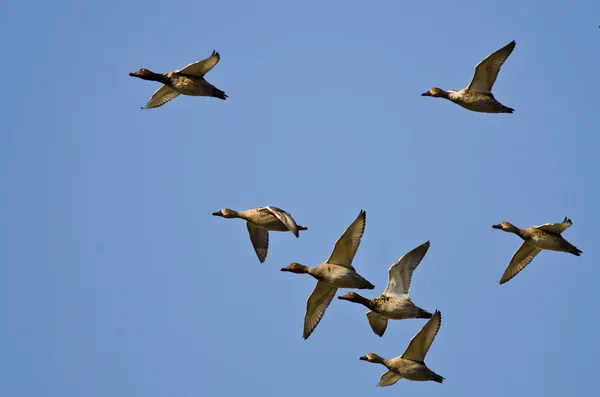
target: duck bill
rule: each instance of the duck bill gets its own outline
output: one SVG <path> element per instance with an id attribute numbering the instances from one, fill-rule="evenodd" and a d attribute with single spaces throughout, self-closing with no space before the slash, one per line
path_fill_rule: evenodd
<path id="1" fill-rule="evenodd" d="M 222 211 L 216 211 L 218 212 L 213 212 L 212 215 L 215 216 L 223 216 Z"/>
<path id="2" fill-rule="evenodd" d="M 368 361 L 368 360 L 367 356 L 363 356 L 359 357 L 359 360 Z"/>
<path id="3" fill-rule="evenodd" d="M 432 94 L 428 91 L 423 93 L 422 92 L 421 96 L 432 96 Z"/>
<path id="4" fill-rule="evenodd" d="M 502 229 L 502 226 L 499 224 L 495 225 L 492 225 L 492 228 L 497 229 Z"/>

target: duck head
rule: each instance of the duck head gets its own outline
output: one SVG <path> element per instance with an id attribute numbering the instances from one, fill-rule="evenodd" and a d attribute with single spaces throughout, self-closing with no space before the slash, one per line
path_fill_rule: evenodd
<path id="1" fill-rule="evenodd" d="M 503 231 L 508 232 L 516 233 L 520 230 L 517 227 L 512 224 L 508 222 L 501 222 L 500 224 L 492 225 L 492 228 L 499 229 Z"/>
<path id="2" fill-rule="evenodd" d="M 286 267 L 287 268 L 283 268 L 279 269 L 282 271 L 295 273 L 300 274 L 302 274 L 309 273 L 308 269 L 310 269 L 308 267 L 297 263 L 291 263 L 291 264 Z"/>
<path id="3" fill-rule="evenodd" d="M 445 91 L 439 88 L 435 87 L 434 87 L 432 88 L 431 88 L 427 91 L 421 94 L 421 96 L 440 97 L 445 97 L 447 96 Z"/>
<path id="4" fill-rule="evenodd" d="M 142 68 L 137 71 L 138 72 L 129 73 L 129 76 L 133 77 L 137 77 L 145 80 L 160 81 L 162 75 L 159 75 L 147 69 L 143 68 Z"/>
<path id="5" fill-rule="evenodd" d="M 369 353 L 364 356 L 359 357 L 359 360 L 367 361 L 373 363 L 377 363 L 382 364 L 384 360 L 384 359 L 376 354 L 372 353 Z"/>
<path id="6" fill-rule="evenodd" d="M 215 212 L 212 213 L 213 216 L 219 216 L 225 218 L 233 218 L 237 217 L 237 212 L 233 210 L 226 208 L 224 208 L 219 211 Z"/>
<path id="7" fill-rule="evenodd" d="M 368 300 L 355 292 L 348 292 L 347 294 L 342 296 L 338 296 L 338 299 L 343 300 L 345 300 L 357 303 L 362 303 Z"/>

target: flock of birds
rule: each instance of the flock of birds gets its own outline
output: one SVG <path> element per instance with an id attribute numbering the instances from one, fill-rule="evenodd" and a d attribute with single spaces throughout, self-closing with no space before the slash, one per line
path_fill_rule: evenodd
<path id="1" fill-rule="evenodd" d="M 369 299 L 351 291 L 337 299 L 361 304 L 369 309 L 366 315 L 373 332 L 380 337 L 384 335 L 389 321 L 413 318 L 430 319 L 412 339 L 402 355 L 391 359 L 385 359 L 372 352 L 359 358 L 362 360 L 383 365 L 388 369 L 380 378 L 378 386 L 390 386 L 403 378 L 415 381 L 434 381 L 442 384 L 444 378 L 428 368 L 424 361 L 425 357 L 441 326 L 441 312 L 436 310 L 433 314 L 415 305 L 409 297 L 410 285 L 413 273 L 428 251 L 430 244 L 429 240 L 404 255 L 388 269 L 388 286 L 377 298 Z M 310 275 L 318 281 L 308 300 L 304 322 L 303 338 L 307 339 L 314 331 L 339 288 L 358 289 L 374 289 L 374 285 L 358 274 L 352 264 L 366 226 L 366 212 L 361 210 L 358 216 L 337 240 L 329 259 L 315 267 L 308 267 L 294 262 L 280 271 Z M 447 99 L 471 111 L 490 113 L 513 113 L 514 109 L 507 107 L 496 100 L 491 91 L 501 67 L 517 45 L 513 41 L 487 57 L 477 65 L 471 83 L 461 91 L 445 90 L 435 87 L 420 95 Z M 128 75 L 146 80 L 156 81 L 164 84 L 152 96 L 146 105 L 146 109 L 159 107 L 180 95 L 215 97 L 224 100 L 229 96 L 205 80 L 204 76 L 220 61 L 220 54 L 214 50 L 210 57 L 177 70 L 162 74 L 143 69 Z M 500 284 L 506 283 L 520 272 L 543 250 L 562 251 L 578 256 L 583 252 L 562 237 L 562 233 L 573 223 L 566 216 L 561 223 L 548 223 L 521 229 L 508 222 L 503 222 L 491 227 L 515 234 L 523 240 L 521 247 L 514 253 L 500 280 Z M 269 231 L 292 232 L 298 239 L 300 231 L 305 231 L 308 227 L 300 226 L 288 212 L 273 206 L 238 211 L 225 208 L 212 214 L 224 218 L 237 218 L 245 220 L 251 242 L 260 263 L 265 262 L 268 253 Z"/>

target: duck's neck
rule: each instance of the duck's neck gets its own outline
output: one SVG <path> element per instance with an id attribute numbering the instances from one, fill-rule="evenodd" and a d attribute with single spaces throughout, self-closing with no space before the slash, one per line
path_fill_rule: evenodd
<path id="1" fill-rule="evenodd" d="M 155 81 L 160 82 L 164 84 L 168 84 L 169 80 L 165 75 L 153 72 L 148 70 L 147 72 L 142 75 L 138 76 L 140 78 L 146 80 Z"/>
<path id="2" fill-rule="evenodd" d="M 516 228 L 516 230 L 512 232 L 523 239 L 525 239 L 527 238 L 526 234 L 522 229 Z"/>
<path id="3" fill-rule="evenodd" d="M 234 218 L 238 218 L 242 219 L 247 220 L 247 215 L 246 217 L 242 210 L 242 212 L 234 211 L 235 210 L 230 210 L 230 212 L 229 217 Z"/>
<path id="4" fill-rule="evenodd" d="M 374 356 L 371 361 L 373 363 L 384 364 L 385 366 L 385 359 L 380 356 L 374 354 Z"/>
<path id="5" fill-rule="evenodd" d="M 351 298 L 346 299 L 352 302 L 361 304 L 365 306 L 370 309 L 371 309 L 372 303 L 371 305 L 371 300 L 364 297 L 356 293 L 353 293 L 351 297 Z"/>
<path id="6" fill-rule="evenodd" d="M 450 95 L 452 94 L 450 93 L 456 94 L 456 91 L 450 90 L 448 91 L 440 90 L 438 97 L 441 97 L 447 99 L 451 99 Z"/>
<path id="7" fill-rule="evenodd" d="M 222 216 L 226 218 L 237 218 L 247 220 L 248 217 L 244 214 L 244 211 L 239 212 L 234 210 L 228 209 L 224 209 L 222 213 L 224 214 Z"/>
<path id="8" fill-rule="evenodd" d="M 311 275 L 311 276 L 320 281 L 324 279 L 323 275 L 315 268 L 307 267 L 308 266 L 303 266 L 304 270 L 304 273 Z"/>
<path id="9" fill-rule="evenodd" d="M 523 234 L 523 230 L 511 224 L 508 230 L 506 231 L 513 233 L 522 238 L 524 238 L 526 237 L 524 233 Z"/>

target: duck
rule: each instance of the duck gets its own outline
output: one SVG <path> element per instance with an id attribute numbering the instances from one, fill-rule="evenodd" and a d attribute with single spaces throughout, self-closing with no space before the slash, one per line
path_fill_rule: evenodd
<path id="1" fill-rule="evenodd" d="M 427 241 L 404 255 L 388 269 L 388 283 L 384 293 L 373 299 L 368 299 L 354 292 L 350 292 L 343 296 L 338 296 L 338 299 L 345 300 L 361 304 L 372 310 L 366 314 L 369 323 L 374 333 L 379 336 L 382 337 L 387 327 L 388 319 L 399 320 L 413 318 L 423 318 L 428 319 L 432 317 L 431 313 L 416 306 L 409 297 L 409 290 L 413 272 L 417 267 L 427 252 L 431 242 Z"/>
<path id="2" fill-rule="evenodd" d="M 265 262 L 268 253 L 269 239 L 269 231 L 290 232 L 299 239 L 299 231 L 304 231 L 308 229 L 307 227 L 298 225 L 292 216 L 287 212 L 279 208 L 272 206 L 267 206 L 262 208 L 256 208 L 240 211 L 224 208 L 219 211 L 212 213 L 213 216 L 217 216 L 229 219 L 233 218 L 237 218 L 246 220 L 246 224 L 251 242 L 258 258 L 261 263 Z"/>
<path id="3" fill-rule="evenodd" d="M 280 271 L 301 274 L 309 274 L 318 281 L 307 301 L 307 307 L 304 322 L 303 338 L 307 340 L 321 320 L 326 310 L 339 288 L 374 289 L 374 285 L 358 274 L 352 264 L 355 255 L 363 235 L 366 222 L 366 212 L 362 209 L 354 222 L 350 225 L 336 242 L 332 253 L 326 261 L 315 267 L 308 267 L 295 262 Z"/>
<path id="4" fill-rule="evenodd" d="M 476 112 L 489 113 L 513 113 L 514 109 L 506 106 L 497 101 L 491 91 L 502 65 L 515 48 L 516 42 L 513 40 L 507 45 L 488 56 L 476 66 L 474 75 L 470 84 L 465 88 L 459 91 L 451 90 L 446 91 L 440 88 L 434 87 L 420 95 L 438 98 L 445 98 L 461 106 L 466 109 Z"/>
<path id="5" fill-rule="evenodd" d="M 441 325 L 441 312 L 437 309 L 432 317 L 416 335 L 411 340 L 408 346 L 402 355 L 391 359 L 385 359 L 374 353 L 369 353 L 358 358 L 361 360 L 384 365 L 388 370 L 381 376 L 377 386 L 382 387 L 394 385 L 399 380 L 403 378 L 414 381 L 434 381 L 442 384 L 445 378 L 439 375 L 427 367 L 424 361 L 425 357 L 439 330 Z"/>
<path id="6" fill-rule="evenodd" d="M 514 253 L 498 284 L 503 284 L 509 281 L 525 268 L 542 250 L 546 250 L 566 252 L 579 257 L 583 252 L 566 240 L 561 234 L 572 225 L 572 221 L 567 217 L 560 223 L 547 223 L 537 226 L 533 226 L 526 229 L 521 229 L 508 222 L 502 222 L 496 225 L 492 225 L 492 228 L 515 234 L 523 239 L 524 241 L 520 248 Z"/>
<path id="7" fill-rule="evenodd" d="M 224 100 L 228 98 L 225 92 L 215 87 L 203 78 L 220 60 L 220 54 L 213 50 L 211 56 L 203 60 L 188 65 L 181 69 L 162 74 L 153 72 L 143 68 L 138 70 L 137 72 L 129 73 L 129 76 L 147 80 L 160 82 L 164 85 L 156 91 L 143 109 L 157 108 L 165 104 L 181 94 L 191 96 L 204 96 L 215 97 Z"/>

